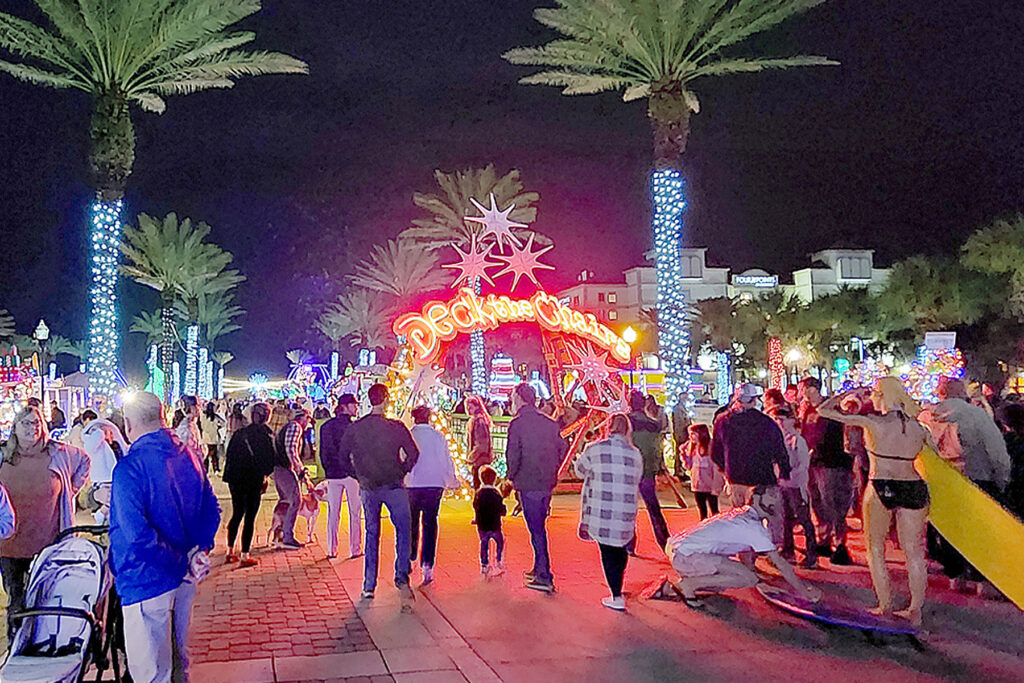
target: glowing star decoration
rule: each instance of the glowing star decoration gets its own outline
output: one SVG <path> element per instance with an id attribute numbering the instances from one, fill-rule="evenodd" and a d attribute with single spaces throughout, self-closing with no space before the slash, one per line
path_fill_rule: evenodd
<path id="1" fill-rule="evenodd" d="M 425 401 L 429 398 L 433 390 L 438 387 L 442 386 L 440 379 L 445 370 L 433 364 L 418 366 L 414 364 L 412 370 L 406 378 L 406 384 L 409 389 L 409 398 L 414 399 L 418 397 Z"/>
<path id="2" fill-rule="evenodd" d="M 457 269 L 461 272 L 458 277 L 452 284 L 452 288 L 458 288 L 460 283 L 465 282 L 471 285 L 479 278 L 485 280 L 493 286 L 494 282 L 488 274 L 487 269 L 500 266 L 501 263 L 488 260 L 491 253 L 490 247 L 478 252 L 476 239 L 472 238 L 468 252 L 463 252 L 456 243 L 451 245 L 459 255 L 460 259 L 457 263 L 443 264 L 442 268 Z"/>
<path id="3" fill-rule="evenodd" d="M 511 243 L 521 247 L 521 241 L 512 233 L 512 228 L 526 228 L 526 225 L 509 220 L 508 216 L 514 209 L 516 205 L 510 204 L 503 212 L 497 208 L 496 201 L 493 193 L 490 193 L 490 209 L 486 208 L 473 198 L 469 199 L 483 215 L 479 217 L 466 216 L 465 220 L 482 224 L 484 227 L 480 235 L 481 240 L 493 234 L 498 245 L 503 247 L 506 239 Z"/>
<path id="4" fill-rule="evenodd" d="M 607 364 L 608 352 L 598 354 L 590 343 L 584 349 L 576 348 L 572 349 L 580 359 L 579 363 L 566 366 L 578 372 L 581 385 L 589 381 L 600 387 L 608 379 L 609 375 L 616 372 L 615 368 L 611 367 Z"/>
<path id="5" fill-rule="evenodd" d="M 531 233 L 525 246 L 521 248 L 510 247 L 510 255 L 495 254 L 495 258 L 505 262 L 505 267 L 494 276 L 498 277 L 510 273 L 514 274 L 513 282 L 509 291 L 515 290 L 521 277 L 526 276 L 539 288 L 540 284 L 536 278 L 534 271 L 538 269 L 555 270 L 553 266 L 539 262 L 539 257 L 553 248 L 553 244 L 534 252 L 532 249 L 535 233 Z"/>

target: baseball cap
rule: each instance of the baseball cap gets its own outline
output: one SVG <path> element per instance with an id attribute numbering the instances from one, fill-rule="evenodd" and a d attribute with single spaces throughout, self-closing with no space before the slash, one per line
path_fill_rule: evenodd
<path id="1" fill-rule="evenodd" d="M 358 405 L 358 401 L 354 395 L 350 393 L 346 393 L 341 395 L 338 400 L 338 405 Z"/>
<path id="2" fill-rule="evenodd" d="M 735 390 L 733 398 L 737 401 L 747 403 L 752 402 L 763 394 L 763 388 L 757 385 L 749 383 L 745 383 L 738 386 Z"/>

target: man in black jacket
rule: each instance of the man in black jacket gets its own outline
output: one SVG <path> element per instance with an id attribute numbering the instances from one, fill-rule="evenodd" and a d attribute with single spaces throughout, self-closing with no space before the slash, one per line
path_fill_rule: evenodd
<path id="1" fill-rule="evenodd" d="M 723 471 L 729 484 L 731 502 L 734 507 L 749 505 L 756 496 L 769 524 L 769 529 L 776 544 L 781 544 L 783 537 L 783 502 L 775 470 L 776 466 L 781 477 L 788 478 L 791 470 L 788 451 L 781 430 L 773 420 L 759 410 L 757 404 L 762 388 L 751 384 L 741 384 L 735 391 L 733 404 L 715 420 L 711 450 L 712 459 Z"/>
<path id="2" fill-rule="evenodd" d="M 320 458 L 327 482 L 327 541 L 328 557 L 333 558 L 337 556 L 340 517 L 343 494 L 347 499 L 349 518 L 349 538 L 350 558 L 361 557 L 362 522 L 359 484 L 350 458 L 341 456 L 341 443 L 344 435 L 358 411 L 358 401 L 353 394 L 344 394 L 339 398 L 334 417 L 320 427 Z"/>
<path id="3" fill-rule="evenodd" d="M 565 455 L 566 446 L 556 422 L 538 411 L 535 405 L 536 393 L 531 385 L 521 382 L 513 391 L 511 403 L 516 415 L 508 427 L 506 455 L 508 477 L 519 493 L 534 552 L 534 568 L 525 574 L 527 588 L 550 593 L 554 589 L 547 544 L 546 525 L 552 492 L 557 482 L 557 476 Z"/>
<path id="4" fill-rule="evenodd" d="M 254 531 L 254 520 L 258 513 L 266 479 L 274 470 L 275 450 L 272 433 L 267 425 L 271 408 L 265 403 L 255 403 L 251 409 L 252 423 L 238 430 L 232 435 L 227 448 L 223 473 L 223 481 L 228 484 L 232 500 L 232 516 L 227 526 L 229 551 L 227 561 L 232 562 L 239 558 L 235 553 L 235 542 L 239 525 L 243 520 L 241 544 L 242 548 L 241 567 L 257 566 L 258 561 L 250 556 L 250 549 Z"/>
<path id="5" fill-rule="evenodd" d="M 395 583 L 404 599 L 410 600 L 414 597 L 409 584 L 411 565 L 411 519 L 408 495 L 404 485 L 404 477 L 414 466 L 419 456 L 419 451 L 407 427 L 399 421 L 383 417 L 389 399 L 387 386 L 378 383 L 369 388 L 368 395 L 371 405 L 371 413 L 349 425 L 341 441 L 339 458 L 350 459 L 360 485 L 366 529 L 363 591 L 361 597 L 368 600 L 373 598 L 377 580 L 381 508 L 387 506 L 395 532 L 396 548 Z"/>

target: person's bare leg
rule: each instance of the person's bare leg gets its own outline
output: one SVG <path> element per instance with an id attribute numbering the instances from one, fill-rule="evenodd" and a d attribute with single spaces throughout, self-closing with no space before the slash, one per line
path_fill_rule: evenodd
<path id="1" fill-rule="evenodd" d="M 885 563 L 885 544 L 891 522 L 891 513 L 882 503 L 873 487 L 869 485 L 865 493 L 863 508 L 863 512 L 867 533 L 868 549 L 867 558 L 873 586 L 879 604 L 868 612 L 878 615 L 890 614 L 892 610 L 891 583 Z"/>
<path id="2" fill-rule="evenodd" d="M 928 512 L 928 507 L 920 510 L 900 509 L 897 513 L 897 529 L 901 545 L 906 556 L 908 577 L 911 599 L 908 609 L 896 612 L 897 616 L 905 618 L 915 625 L 920 625 L 922 621 L 922 611 L 927 584 L 926 547 L 926 527 Z"/>
<path id="3" fill-rule="evenodd" d="M 675 585 L 686 598 L 694 598 L 698 590 L 702 591 L 719 592 L 730 589 L 752 587 L 758 584 L 757 575 L 742 564 L 727 558 L 721 558 L 722 560 L 716 573 L 711 575 L 691 577 L 684 577 Z"/>

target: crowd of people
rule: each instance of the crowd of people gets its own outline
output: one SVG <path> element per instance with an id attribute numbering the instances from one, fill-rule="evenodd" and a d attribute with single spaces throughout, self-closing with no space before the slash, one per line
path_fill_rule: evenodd
<path id="1" fill-rule="evenodd" d="M 929 493 L 913 462 L 928 444 L 984 491 L 1020 516 L 1024 478 L 1024 404 L 977 403 L 960 380 L 942 379 L 936 404 L 921 407 L 895 378 L 881 378 L 874 386 L 824 397 L 819 380 L 807 377 L 785 392 L 743 383 L 710 425 L 692 422 L 682 406 L 669 415 L 649 396 L 631 391 L 627 412 L 609 413 L 587 432 L 584 447 L 566 464 L 566 429 L 586 415 L 586 406 L 539 403 L 532 385 L 518 384 L 510 396 L 504 479 L 496 472 L 492 412 L 480 397 L 466 397 L 466 451 L 483 576 L 505 572 L 503 521 L 511 507 L 523 514 L 534 558 L 523 585 L 546 593 L 556 589 L 546 530 L 553 490 L 567 465 L 581 481 L 579 537 L 596 543 L 610 594 L 601 602 L 611 610 L 626 610 L 622 588 L 629 557 L 636 552 L 639 505 L 645 505 L 656 544 L 665 551 L 679 577 L 668 584 L 693 609 L 704 607 L 700 594 L 756 584 L 754 557 L 762 554 L 801 596 L 816 601 L 821 593 L 794 573 L 793 562 L 806 569 L 851 564 L 848 518 L 860 518 L 867 542 L 867 561 L 878 602 L 873 611 L 920 623 L 927 581 L 927 553 L 939 560 L 957 590 L 986 584 L 959 553 L 928 526 Z M 231 405 L 182 397 L 169 425 L 158 397 L 140 391 L 106 419 L 89 408 L 77 417 L 64 442 L 53 439 L 37 401 L 17 415 L 0 463 L 0 573 L 9 598 L 8 621 L 22 607 L 30 559 L 74 523 L 76 505 L 109 526 L 111 566 L 124 615 L 129 667 L 136 681 L 166 680 L 187 670 L 186 629 L 196 585 L 206 574 L 222 515 L 210 478 L 220 476 L 231 494 L 225 562 L 254 567 L 255 522 L 271 478 L 278 492 L 267 542 L 284 551 L 303 548 L 294 531 L 301 504 L 316 492 L 327 504 L 327 555 L 339 555 L 341 506 L 348 502 L 348 557 L 363 558 L 362 600 L 372 600 L 377 587 L 382 510 L 386 508 L 395 532 L 394 583 L 406 604 L 415 599 L 410 577 L 418 566 L 423 585 L 433 582 L 439 534 L 439 512 L 444 491 L 462 487 L 447 440 L 432 424 L 429 406 L 412 408 L 412 427 L 388 417 L 389 388 L 379 383 L 367 391 L 368 412 L 360 417 L 360 399 L 346 393 L 329 408 L 256 401 Z M 656 494 L 657 478 L 669 473 L 664 454 L 668 437 L 678 445 L 673 472 L 690 482 L 702 523 L 672 534 Z M 885 544 L 894 522 L 906 560 L 911 603 L 897 612 L 885 560 Z M 324 480 L 314 483 L 306 470 L 317 450 Z M 310 434 L 314 419 L 322 420 L 315 450 Z"/>

